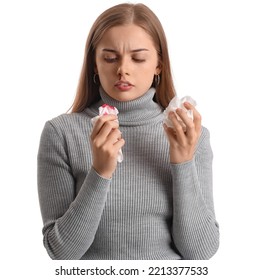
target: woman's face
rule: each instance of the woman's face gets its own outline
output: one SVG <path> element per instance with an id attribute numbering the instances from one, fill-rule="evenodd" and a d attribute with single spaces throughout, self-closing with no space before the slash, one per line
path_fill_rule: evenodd
<path id="1" fill-rule="evenodd" d="M 152 39 L 141 27 L 133 24 L 118 26 L 110 28 L 105 34 L 97 46 L 95 59 L 96 63 L 96 67 L 95 72 L 99 75 L 100 83 L 107 94 L 111 97 L 119 101 L 126 101 L 133 100 L 143 95 L 151 86 L 153 81 L 154 75 L 158 75 L 160 71 L 158 64 L 158 55 Z"/>

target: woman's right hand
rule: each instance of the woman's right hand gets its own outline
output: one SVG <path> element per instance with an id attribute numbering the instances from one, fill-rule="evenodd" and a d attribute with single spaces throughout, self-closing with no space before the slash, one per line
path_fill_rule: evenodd
<path id="1" fill-rule="evenodd" d="M 125 143 L 124 139 L 122 139 L 120 130 L 119 129 L 119 124 L 117 120 L 117 116 L 113 115 L 106 115 L 99 117 L 94 126 L 91 135 L 91 142 L 93 158 L 93 167 L 99 175 L 105 178 L 110 179 L 115 171 L 117 164 L 117 159 L 118 153 Z"/>

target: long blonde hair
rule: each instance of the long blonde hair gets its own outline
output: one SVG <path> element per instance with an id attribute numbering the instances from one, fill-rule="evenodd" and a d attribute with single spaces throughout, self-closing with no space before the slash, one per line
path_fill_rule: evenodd
<path id="1" fill-rule="evenodd" d="M 94 81 L 95 59 L 95 53 L 96 47 L 106 31 L 112 27 L 132 23 L 137 25 L 145 30 L 152 38 L 159 56 L 159 65 L 161 69 L 160 78 L 160 82 L 156 84 L 153 82 L 152 86 L 156 87 L 156 92 L 154 100 L 164 108 L 166 108 L 171 99 L 175 96 L 175 89 L 173 83 L 166 37 L 162 25 L 157 17 L 148 7 L 143 4 L 134 4 L 124 3 L 112 7 L 103 12 L 96 20 L 91 28 L 86 42 L 84 59 L 75 99 L 71 108 L 71 112 L 82 112 L 85 108 L 90 106 L 100 99 L 99 90 L 99 85 Z"/>

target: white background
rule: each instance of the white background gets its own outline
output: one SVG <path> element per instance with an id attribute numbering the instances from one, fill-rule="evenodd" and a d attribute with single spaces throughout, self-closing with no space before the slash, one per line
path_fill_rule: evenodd
<path id="1" fill-rule="evenodd" d="M 243 276 L 258 279 L 262 248 L 261 205 L 262 170 L 261 157 L 261 119 L 262 69 L 262 15 L 261 1 L 249 0 L 244 1 L 222 0 L 178 0 L 170 1 L 158 0 L 140 1 L 146 4 L 157 14 L 165 29 L 168 40 L 176 89 L 179 96 L 190 95 L 197 100 L 198 108 L 203 118 L 203 124 L 211 131 L 211 142 L 214 153 L 214 190 L 215 208 L 221 231 L 221 244 L 218 252 L 212 259 L 206 262 L 197 261 L 187 262 L 111 262 L 51 261 L 42 245 L 42 222 L 38 202 L 36 178 L 36 159 L 40 135 L 46 121 L 68 110 L 73 101 L 82 63 L 85 41 L 91 25 L 98 15 L 107 8 L 123 1 L 86 1 L 82 0 L 70 1 L 7 1 L 0 1 L 0 90 L 1 98 L 0 125 L 1 187 L 1 269 L 0 274 L 6 276 L 2 279 L 26 279 L 32 276 L 36 279 L 57 279 L 53 270 L 61 265 L 69 268 L 76 264 L 82 268 L 111 265 L 123 267 L 141 267 L 168 265 L 175 266 L 190 265 L 194 266 L 209 265 L 210 275 L 202 278 L 207 279 L 235 278 Z M 162 279 L 172 279 L 167 276 L 158 276 Z M 65 279 L 83 278 L 74 276 Z"/>

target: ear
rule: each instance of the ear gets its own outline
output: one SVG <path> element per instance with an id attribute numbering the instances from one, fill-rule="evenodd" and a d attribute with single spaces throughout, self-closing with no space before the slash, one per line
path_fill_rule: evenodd
<path id="1" fill-rule="evenodd" d="M 160 65 L 159 64 L 156 68 L 155 73 L 155 75 L 159 75 L 161 73 L 161 69 L 162 70 Z"/>

